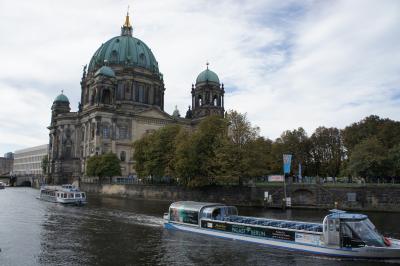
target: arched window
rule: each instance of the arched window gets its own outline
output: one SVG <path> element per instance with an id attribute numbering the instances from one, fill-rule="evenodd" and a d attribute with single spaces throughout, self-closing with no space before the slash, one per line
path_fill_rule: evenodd
<path id="1" fill-rule="evenodd" d="M 104 89 L 102 93 L 102 103 L 106 104 L 110 104 L 111 102 L 111 94 L 109 89 Z"/>
<path id="2" fill-rule="evenodd" d="M 213 104 L 212 102 L 213 106 L 217 106 L 218 105 L 217 100 L 217 99 L 218 98 L 216 94 L 213 98 Z"/>
<path id="3" fill-rule="evenodd" d="M 63 157 L 66 159 L 70 159 L 72 156 L 72 141 L 69 139 L 67 139 L 64 144 L 64 150 Z"/>
<path id="4" fill-rule="evenodd" d="M 128 127 L 123 126 L 119 127 L 119 139 L 126 139 L 128 137 L 128 133 L 127 128 Z"/>
<path id="5" fill-rule="evenodd" d="M 126 152 L 125 151 L 121 151 L 120 154 L 120 160 L 123 162 L 125 162 L 126 158 Z"/>
<path id="6" fill-rule="evenodd" d="M 104 125 L 102 129 L 102 134 L 104 139 L 108 139 L 110 136 L 110 130 L 108 126 L 106 125 Z"/>
<path id="7" fill-rule="evenodd" d="M 200 94 L 198 97 L 198 103 L 197 104 L 198 106 L 202 106 L 202 98 Z"/>
<path id="8" fill-rule="evenodd" d="M 132 82 L 131 81 L 127 81 L 125 84 L 125 93 L 124 97 L 125 95 L 124 99 L 127 100 L 131 100 L 132 98 L 132 90 L 133 86 L 131 84 Z"/>
<path id="9" fill-rule="evenodd" d="M 117 99 L 121 100 L 123 99 L 124 91 L 124 83 L 121 81 L 119 81 L 117 87 Z"/>

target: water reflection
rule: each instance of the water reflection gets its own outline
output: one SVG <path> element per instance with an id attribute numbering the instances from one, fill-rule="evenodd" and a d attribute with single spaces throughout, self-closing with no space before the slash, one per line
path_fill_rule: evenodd
<path id="1" fill-rule="evenodd" d="M 347 261 L 297 254 L 244 242 L 198 235 L 172 230 L 167 230 L 162 227 L 162 215 L 168 208 L 169 202 L 104 198 L 89 194 L 89 202 L 87 206 L 79 208 L 59 205 L 36 200 L 37 190 L 22 188 L 10 188 L 0 192 L 0 206 L 1 210 L 0 221 L 0 265 L 290 265 L 386 265 L 382 262 L 368 261 Z M 290 210 L 286 211 L 252 208 L 239 208 L 239 212 L 244 215 L 276 218 L 281 219 L 295 219 L 321 223 L 326 211 L 304 210 Z M 368 213 L 380 231 L 400 238 L 400 230 L 397 226 L 400 214 L 388 213 Z"/>

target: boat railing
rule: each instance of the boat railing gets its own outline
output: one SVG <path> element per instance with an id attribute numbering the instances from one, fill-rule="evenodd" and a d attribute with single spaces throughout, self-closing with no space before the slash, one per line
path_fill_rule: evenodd
<path id="1" fill-rule="evenodd" d="M 323 232 L 323 228 L 322 224 L 312 223 L 299 222 L 295 221 L 277 220 L 257 218 L 250 217 L 236 216 L 227 216 L 222 219 L 222 221 L 235 223 L 267 227 L 298 230 L 310 232 L 316 232 L 321 233 Z"/>
<path id="2" fill-rule="evenodd" d="M 323 234 L 322 229 L 315 225 L 311 226 L 307 228 L 303 228 L 301 229 L 293 227 L 285 227 L 268 225 L 254 224 L 244 223 L 225 220 L 220 220 L 210 219 L 206 218 L 205 220 L 203 217 L 202 221 L 217 222 L 224 222 L 229 224 L 244 225 L 252 227 L 266 228 L 273 229 L 280 229 L 286 231 L 290 231 L 302 233 L 312 234 L 317 235 L 321 235 Z"/>

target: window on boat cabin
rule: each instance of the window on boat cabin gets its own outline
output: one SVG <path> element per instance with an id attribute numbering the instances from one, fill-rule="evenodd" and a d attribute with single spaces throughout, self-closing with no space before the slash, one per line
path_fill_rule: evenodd
<path id="1" fill-rule="evenodd" d="M 338 233 L 340 230 L 340 220 L 336 219 L 338 220 L 335 220 L 335 229 Z"/>
<path id="2" fill-rule="evenodd" d="M 85 198 L 85 193 L 81 193 L 82 198 Z"/>
<path id="3" fill-rule="evenodd" d="M 75 198 L 80 198 L 81 196 L 81 194 L 79 193 L 75 193 Z"/>
<path id="4" fill-rule="evenodd" d="M 184 223 L 193 224 L 198 224 L 198 212 L 196 211 L 180 209 L 181 208 L 170 208 L 170 220 L 173 221 Z"/>
<path id="5" fill-rule="evenodd" d="M 334 221 L 330 219 L 329 218 L 328 223 L 329 231 L 334 231 Z"/>

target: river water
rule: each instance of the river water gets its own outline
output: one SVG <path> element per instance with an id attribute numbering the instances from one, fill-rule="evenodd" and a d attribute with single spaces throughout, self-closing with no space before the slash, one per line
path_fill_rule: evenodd
<path id="1" fill-rule="evenodd" d="M 7 188 L 0 191 L 0 265 L 196 265 L 352 265 L 376 265 L 397 264 L 393 262 L 340 260 L 300 254 L 268 248 L 255 244 L 192 234 L 163 228 L 162 214 L 167 210 L 170 202 L 109 198 L 89 194 L 87 207 L 69 207 L 37 200 L 38 190 L 27 188 Z M 239 208 L 240 214 L 253 216 L 321 222 L 326 212 L 311 210 L 290 210 L 286 211 L 255 208 Z M 390 213 L 367 213 L 380 232 L 400 239 L 400 214 Z"/>

